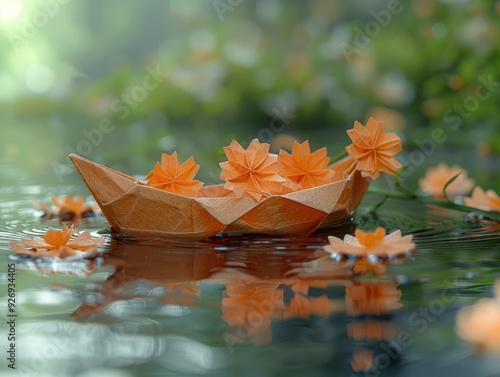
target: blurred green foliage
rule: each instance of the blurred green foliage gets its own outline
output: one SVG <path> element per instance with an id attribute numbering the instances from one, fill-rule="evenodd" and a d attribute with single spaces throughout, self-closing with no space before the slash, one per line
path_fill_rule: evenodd
<path id="1" fill-rule="evenodd" d="M 314 147 L 326 145 L 332 156 L 350 142 L 344 132 L 356 120 L 365 121 L 370 113 L 404 138 L 407 152 L 419 147 L 419 142 L 432 136 L 432 129 L 443 128 L 446 140 L 438 149 L 456 147 L 488 154 L 500 151 L 500 142 L 497 104 L 500 99 L 500 59 L 499 52 L 500 2 L 473 0 L 409 0 L 333 2 L 328 0 L 215 0 L 151 0 L 144 2 L 129 0 L 0 0 L 0 48 L 2 52 L 0 63 L 1 153 L 3 157 L 15 158 L 42 174 L 61 179 L 72 176 L 65 158 L 71 150 L 132 174 L 146 174 L 162 152 L 177 150 L 183 159 L 193 154 L 202 167 L 201 178 L 211 182 L 218 177 L 218 163 L 224 159 L 221 149 L 234 138 L 246 145 L 255 136 L 277 147 L 290 145 L 289 135 L 301 139 L 310 138 Z M 151 78 L 153 71 L 162 72 L 161 77 Z"/>

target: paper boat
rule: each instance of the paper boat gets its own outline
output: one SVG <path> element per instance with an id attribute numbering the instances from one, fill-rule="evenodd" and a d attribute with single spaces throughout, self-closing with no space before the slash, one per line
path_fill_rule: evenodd
<path id="1" fill-rule="evenodd" d="M 274 195 L 264 198 L 258 202 L 249 197 L 234 197 L 232 192 L 223 188 L 223 184 L 201 187 L 199 197 L 188 197 L 150 187 L 134 178 L 75 154 L 69 156 L 81 177 L 114 230 L 131 237 L 137 237 L 189 239 L 201 239 L 213 236 L 219 233 L 261 233 L 279 236 L 297 236 L 310 234 L 319 228 L 333 225 L 349 219 L 365 194 L 369 184 L 369 180 L 356 171 L 346 178 L 325 185 L 281 195 Z M 335 170 L 335 164 L 330 167 Z"/>

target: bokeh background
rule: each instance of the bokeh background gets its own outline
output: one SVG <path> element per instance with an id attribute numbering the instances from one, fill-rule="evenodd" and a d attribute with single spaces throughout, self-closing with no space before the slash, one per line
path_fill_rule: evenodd
<path id="1" fill-rule="evenodd" d="M 421 164 L 415 151 L 423 153 L 427 165 L 439 162 L 434 154 L 449 150 L 459 151 L 462 159 L 493 155 L 500 151 L 500 89 L 500 1 L 479 0 L 355 1 L 308 0 L 0 0 L 0 157 L 15 160 L 36 178 L 59 184 L 79 179 L 66 158 L 70 152 L 76 152 L 132 175 L 146 175 L 162 153 L 177 150 L 182 160 L 192 155 L 202 167 L 198 177 L 210 184 L 218 180 L 218 163 L 224 160 L 222 148 L 234 138 L 246 146 L 254 136 L 271 143 L 274 150 L 290 146 L 293 139 L 310 139 L 314 148 L 327 146 L 332 157 L 350 142 L 344 132 L 357 120 L 364 122 L 370 114 L 384 121 L 387 129 L 395 131 L 404 139 L 407 162 Z"/>

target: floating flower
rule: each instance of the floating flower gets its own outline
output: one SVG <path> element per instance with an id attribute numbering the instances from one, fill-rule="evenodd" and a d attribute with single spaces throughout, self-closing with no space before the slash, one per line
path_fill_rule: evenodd
<path id="1" fill-rule="evenodd" d="M 326 148 L 321 148 L 312 153 L 310 151 L 309 141 L 306 141 L 301 144 L 295 141 L 291 155 L 285 151 L 280 150 L 279 155 L 279 161 L 283 164 L 284 168 L 281 173 L 286 179 L 284 186 L 294 191 L 299 190 L 306 189 L 326 184 L 332 182 L 335 172 L 327 168 L 329 161 Z"/>
<path id="2" fill-rule="evenodd" d="M 198 195 L 199 190 L 204 183 L 193 179 L 198 171 L 200 166 L 196 164 L 192 156 L 183 163 L 179 165 L 177 152 L 173 152 L 173 155 L 162 154 L 161 160 L 161 164 L 157 162 L 153 170 L 147 176 L 147 185 L 163 190 L 182 195 L 194 197 Z"/>
<path id="3" fill-rule="evenodd" d="M 400 229 L 386 236 L 385 228 L 379 227 L 373 232 L 365 232 L 359 229 L 355 231 L 355 236 L 346 234 L 343 241 L 339 238 L 331 236 L 328 237 L 330 245 L 324 246 L 324 250 L 331 253 L 363 257 L 370 256 L 395 256 L 410 252 L 415 249 L 415 245 L 412 241 L 412 235 L 402 237 Z"/>
<path id="4" fill-rule="evenodd" d="M 223 149 L 229 161 L 220 163 L 222 170 L 220 178 L 226 182 L 225 188 L 232 191 L 239 197 L 245 195 L 249 196 L 258 201 L 260 200 L 263 195 L 269 195 L 281 192 L 283 183 L 286 180 L 278 173 L 283 169 L 283 165 L 278 161 L 278 156 L 268 152 L 270 145 L 266 143 L 260 143 L 258 139 L 254 139 L 245 151 L 240 144 L 233 140 L 229 146 Z"/>
<path id="5" fill-rule="evenodd" d="M 469 178 L 468 177 L 466 172 L 460 167 L 456 165 L 450 167 L 444 163 L 440 163 L 437 167 L 429 168 L 426 172 L 425 177 L 419 180 L 419 187 L 427 194 L 436 197 L 443 197 L 443 190 L 446 184 L 450 179 L 459 174 L 454 181 L 447 186 L 446 193 L 449 197 L 454 197 L 468 194 L 471 190 L 474 184 L 474 180 Z"/>
<path id="6" fill-rule="evenodd" d="M 476 208 L 480 210 L 500 213 L 500 198 L 495 191 L 490 189 L 485 192 L 480 186 L 476 186 L 473 191 L 471 197 L 464 198 L 464 202 L 466 206 Z"/>
<path id="7" fill-rule="evenodd" d="M 495 354 L 500 354 L 500 304 L 497 300 L 491 299 L 481 299 L 471 306 L 462 308 L 458 313 L 456 323 L 458 336 L 472 344 L 480 351 L 484 351 Z"/>
<path id="8" fill-rule="evenodd" d="M 42 237 L 36 237 L 30 240 L 26 239 L 23 240 L 23 245 L 15 242 L 10 242 L 11 246 L 18 255 L 29 255 L 35 258 L 42 257 L 64 258 L 74 256 L 85 258 L 92 257 L 98 255 L 96 248 L 104 242 L 104 238 L 101 237 L 96 239 L 92 238 L 90 233 L 87 229 L 72 240 L 71 239 L 76 230 L 73 225 L 70 227 L 66 226 L 61 230 L 51 229 Z"/>
<path id="9" fill-rule="evenodd" d="M 379 315 L 388 313 L 402 308 L 401 297 L 401 292 L 398 288 L 399 283 L 392 281 L 357 281 L 352 285 L 346 286 L 346 300 L 347 314 L 351 316 L 357 316 L 361 314 L 372 315 Z"/>
<path id="10" fill-rule="evenodd" d="M 44 213 L 42 217 L 51 219 L 57 217 L 63 220 L 72 220 L 91 217 L 101 210 L 98 206 L 87 204 L 83 195 L 73 196 L 64 195 L 57 198 L 52 195 L 50 199 L 54 208 L 51 208 L 41 203 L 35 203 L 34 205 L 44 211 Z"/>
<path id="11" fill-rule="evenodd" d="M 353 143 L 346 147 L 347 152 L 356 162 L 356 169 L 361 172 L 362 177 L 370 177 L 375 180 L 380 176 L 380 172 L 386 172 L 394 175 L 401 166 L 401 165 L 393 156 L 397 154 L 402 150 L 400 137 L 392 133 L 385 134 L 382 123 L 373 118 L 369 118 L 366 127 L 356 121 L 353 129 L 346 131 Z"/>

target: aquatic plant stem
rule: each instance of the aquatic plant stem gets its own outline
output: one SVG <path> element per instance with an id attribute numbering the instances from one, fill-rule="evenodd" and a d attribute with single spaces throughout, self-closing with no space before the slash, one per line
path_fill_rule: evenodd
<path id="1" fill-rule="evenodd" d="M 330 163 L 331 164 L 339 160 L 347 155 L 347 151 L 345 149 L 333 157 L 331 158 Z"/>
<path id="2" fill-rule="evenodd" d="M 434 205 L 440 207 L 468 213 L 476 213 L 481 214 L 488 218 L 493 219 L 500 222 L 500 213 L 486 211 L 452 202 L 448 200 L 441 200 L 425 196 L 418 195 L 405 190 L 405 192 L 392 191 L 375 186 L 369 186 L 367 193 L 371 194 L 381 195 L 385 197 L 384 202 L 386 198 L 391 198 L 403 200 L 410 200 L 429 205 Z M 383 203 L 382 202 L 374 206 L 376 211 Z"/>

